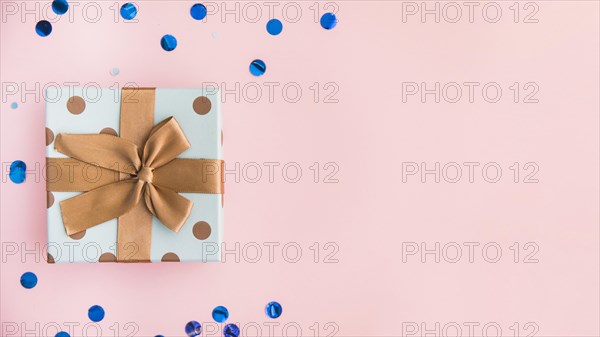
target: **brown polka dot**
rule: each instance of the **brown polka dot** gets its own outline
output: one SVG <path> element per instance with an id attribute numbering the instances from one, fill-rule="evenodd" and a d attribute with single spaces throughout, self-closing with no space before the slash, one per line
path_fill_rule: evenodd
<path id="1" fill-rule="evenodd" d="M 171 252 L 164 254 L 161 260 L 163 262 L 180 262 L 180 260 L 177 254 Z"/>
<path id="2" fill-rule="evenodd" d="M 113 128 L 107 127 L 108 128 L 103 128 L 100 132 L 100 134 L 107 134 L 111 135 L 118 136 L 117 132 Z"/>
<path id="3" fill-rule="evenodd" d="M 203 221 L 198 221 L 193 227 L 193 235 L 199 240 L 205 240 L 210 236 L 211 232 L 211 227 L 208 223 Z"/>
<path id="4" fill-rule="evenodd" d="M 55 262 L 54 257 L 49 253 L 47 253 L 47 263 L 52 264 L 56 263 Z"/>
<path id="5" fill-rule="evenodd" d="M 45 132 L 46 130 L 46 145 L 50 145 L 53 142 L 54 138 L 54 134 L 52 130 L 46 127 Z"/>
<path id="6" fill-rule="evenodd" d="M 70 238 L 74 240 L 79 240 L 85 236 L 86 232 L 85 229 L 84 231 L 70 235 Z"/>
<path id="7" fill-rule="evenodd" d="M 67 108 L 69 112 L 76 115 L 80 114 L 84 111 L 86 106 L 85 102 L 82 97 L 76 96 L 72 96 L 74 97 L 69 98 L 67 102 Z"/>
<path id="8" fill-rule="evenodd" d="M 53 205 L 55 200 L 52 192 L 48 191 L 47 192 L 47 208 L 49 208 Z"/>
<path id="9" fill-rule="evenodd" d="M 115 255 L 109 252 L 105 253 L 104 253 L 100 256 L 98 261 L 102 263 L 103 262 L 116 262 L 116 260 L 117 260 Z"/>
<path id="10" fill-rule="evenodd" d="M 205 96 L 199 96 L 194 100 L 193 104 L 193 108 L 196 113 L 200 115 L 204 115 L 208 113 L 211 110 L 212 104 L 209 98 Z"/>

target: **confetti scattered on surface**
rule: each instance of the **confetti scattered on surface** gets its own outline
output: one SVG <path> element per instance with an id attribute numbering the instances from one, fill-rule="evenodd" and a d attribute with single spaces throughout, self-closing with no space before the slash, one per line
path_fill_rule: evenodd
<path id="1" fill-rule="evenodd" d="M 191 321 L 186 324 L 185 329 L 186 334 L 191 337 L 199 336 L 200 335 L 202 331 L 202 327 L 200 323 L 196 321 Z"/>
<path id="2" fill-rule="evenodd" d="M 249 68 L 252 75 L 257 76 L 262 76 L 266 71 L 266 66 L 265 62 L 259 59 L 255 59 L 257 60 L 252 61 Z"/>
<path id="3" fill-rule="evenodd" d="M 44 20 L 37 22 L 35 29 L 37 34 L 42 37 L 45 37 L 51 34 L 52 30 L 52 27 L 51 23 L 45 20 Z"/>
<path id="4" fill-rule="evenodd" d="M 26 272 L 21 276 L 20 281 L 21 285 L 25 288 L 27 289 L 31 289 L 35 287 L 36 286 L 38 281 L 37 277 L 34 273 L 30 272 Z"/>
<path id="5" fill-rule="evenodd" d="M 275 319 L 281 316 L 282 312 L 282 306 L 277 302 L 272 302 L 268 303 L 265 310 L 267 315 L 271 318 Z"/>
<path id="6" fill-rule="evenodd" d="M 223 333 L 224 337 L 238 337 L 240 333 L 240 330 L 238 326 L 234 324 L 227 324 L 224 328 Z"/>
<path id="7" fill-rule="evenodd" d="M 177 46 L 177 41 L 175 37 L 171 35 L 167 34 L 168 35 L 164 35 L 161 40 L 161 47 L 166 51 L 170 51 L 174 50 Z"/>
<path id="8" fill-rule="evenodd" d="M 223 306 L 218 306 L 214 308 L 212 312 L 212 316 L 215 321 L 219 323 L 225 322 L 228 318 L 229 317 L 229 313 L 227 308 Z"/>
<path id="9" fill-rule="evenodd" d="M 110 72 L 112 76 L 117 76 L 120 72 L 119 68 L 112 68 Z"/>
<path id="10" fill-rule="evenodd" d="M 126 3 L 122 5 L 120 9 L 120 13 L 121 17 L 125 20 L 131 20 L 135 18 L 137 14 L 138 11 L 136 6 L 132 3 Z"/>
<path id="11" fill-rule="evenodd" d="M 26 177 L 26 165 L 23 161 L 19 160 L 15 160 L 17 161 L 12 162 L 10 166 L 9 177 L 11 181 L 17 184 L 23 183 L 25 181 Z"/>
<path id="12" fill-rule="evenodd" d="M 12 102 L 10 106 L 11 108 L 12 109 L 17 109 L 18 107 L 18 103 L 14 102 L 13 103 Z"/>
<path id="13" fill-rule="evenodd" d="M 207 14 L 207 9 L 203 4 L 197 3 L 198 4 L 195 4 L 191 7 L 190 12 L 191 16 L 196 20 L 201 20 L 205 18 Z"/>
<path id="14" fill-rule="evenodd" d="M 54 336 L 57 337 L 71 337 L 69 333 L 62 331 L 60 332 L 59 332 Z"/>
<path id="15" fill-rule="evenodd" d="M 272 19 L 270 20 L 269 20 L 266 27 L 269 34 L 274 35 L 278 35 L 282 32 L 283 26 L 282 22 L 280 20 L 276 19 Z"/>
<path id="16" fill-rule="evenodd" d="M 95 306 L 90 307 L 88 311 L 88 318 L 94 322 L 99 322 L 103 320 L 105 315 L 105 311 L 102 307 L 98 305 L 93 305 Z"/>
<path id="17" fill-rule="evenodd" d="M 218 32 L 213 32 L 212 35 L 213 38 L 218 38 L 220 35 L 220 33 Z"/>
<path id="18" fill-rule="evenodd" d="M 52 3 L 52 8 L 54 12 L 55 13 L 59 15 L 65 14 L 67 11 L 69 6 L 67 1 L 65 0 L 54 0 Z"/>
<path id="19" fill-rule="evenodd" d="M 320 18 L 320 23 L 323 28 L 327 30 L 331 30 L 332 29 L 337 25 L 338 21 L 338 20 L 335 14 L 331 13 L 326 13 Z"/>

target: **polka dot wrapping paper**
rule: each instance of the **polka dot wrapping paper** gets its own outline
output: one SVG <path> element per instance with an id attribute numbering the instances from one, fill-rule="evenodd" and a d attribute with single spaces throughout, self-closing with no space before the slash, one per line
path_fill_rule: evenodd
<path id="1" fill-rule="evenodd" d="M 163 225 L 155 216 L 152 220 L 151 262 L 178 262 L 182 261 L 211 262 L 220 260 L 220 245 L 222 241 L 223 223 L 223 196 L 219 194 L 179 193 L 194 203 L 190 215 L 179 232 L 175 233 Z M 58 134 L 107 134 L 118 136 L 120 127 L 121 91 L 113 89 L 100 89 L 96 96 L 77 88 L 70 89 L 53 88 L 47 92 L 46 113 L 46 157 L 51 158 L 67 158 L 53 147 Z M 220 103 L 220 92 L 216 89 L 172 89 L 156 88 L 154 115 L 154 125 L 172 116 L 177 120 L 191 146 L 177 158 L 195 158 L 222 159 L 222 149 Z M 117 222 L 116 218 L 69 236 L 66 232 L 61 214 L 60 202 L 76 196 L 82 192 L 53 192 L 47 192 L 48 199 L 47 206 L 49 255 L 54 263 L 69 262 L 116 262 Z M 93 164 L 83 164 L 80 178 L 91 181 L 99 180 L 102 173 Z"/>

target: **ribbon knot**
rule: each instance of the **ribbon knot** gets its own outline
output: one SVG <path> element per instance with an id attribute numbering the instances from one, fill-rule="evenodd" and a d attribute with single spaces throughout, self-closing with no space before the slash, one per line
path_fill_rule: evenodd
<path id="1" fill-rule="evenodd" d="M 154 168 L 144 166 L 138 171 L 137 175 L 138 179 L 146 183 L 150 184 L 152 183 L 154 174 L 153 173 Z"/>

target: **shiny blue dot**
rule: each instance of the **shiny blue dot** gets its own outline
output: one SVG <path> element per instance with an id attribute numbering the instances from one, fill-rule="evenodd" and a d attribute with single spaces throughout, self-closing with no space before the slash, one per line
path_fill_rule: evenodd
<path id="1" fill-rule="evenodd" d="M 240 330 L 238 326 L 234 324 L 227 324 L 224 328 L 223 333 L 224 337 L 238 337 L 240 332 Z"/>
<path id="2" fill-rule="evenodd" d="M 93 305 L 95 306 L 90 307 L 88 311 L 88 316 L 91 321 L 96 322 L 102 321 L 105 315 L 105 311 L 102 307 L 98 305 Z"/>
<path id="3" fill-rule="evenodd" d="M 164 35 L 161 40 L 161 46 L 165 51 L 169 51 L 169 52 L 173 50 L 177 47 L 177 41 L 175 37 L 171 35 L 167 34 L 168 35 Z"/>
<path id="4" fill-rule="evenodd" d="M 17 109 L 18 107 L 18 103 L 14 102 L 13 103 L 12 102 L 10 106 L 11 108 L 12 109 Z"/>
<path id="5" fill-rule="evenodd" d="M 110 72 L 112 76 L 117 76 L 120 72 L 119 68 L 112 68 Z"/>
<path id="6" fill-rule="evenodd" d="M 62 331 L 60 332 L 59 332 L 54 336 L 57 337 L 70 337 L 70 334 L 66 332 Z"/>
<path id="7" fill-rule="evenodd" d="M 186 334 L 191 337 L 199 336 L 200 335 L 202 331 L 202 327 L 200 323 L 196 321 L 191 321 L 186 324 L 185 329 Z"/>
<path id="8" fill-rule="evenodd" d="M 195 4 L 191 7 L 190 12 L 191 16 L 196 20 L 201 20 L 205 18 L 207 14 L 207 8 L 202 4 L 198 3 L 196 4 Z"/>
<path id="9" fill-rule="evenodd" d="M 275 319 L 281 316 L 282 312 L 282 306 L 277 302 L 272 302 L 268 303 L 265 310 L 267 315 L 271 318 Z"/>
<path id="10" fill-rule="evenodd" d="M 269 34 L 274 35 L 278 35 L 282 32 L 283 26 L 281 21 L 277 19 L 273 19 L 269 20 L 266 27 Z"/>
<path id="11" fill-rule="evenodd" d="M 25 288 L 27 289 L 31 289 L 35 287 L 38 281 L 37 277 L 34 273 L 30 272 L 26 272 L 21 276 L 20 281 L 21 285 Z"/>
<path id="12" fill-rule="evenodd" d="M 42 37 L 45 37 L 51 34 L 52 30 L 52 27 L 51 23 L 45 20 L 44 20 L 37 22 L 35 29 L 37 34 Z"/>
<path id="13" fill-rule="evenodd" d="M 9 177 L 11 181 L 17 184 L 23 183 L 25 181 L 26 177 L 26 165 L 23 161 L 19 160 L 15 160 L 17 161 L 12 162 L 10 166 Z"/>
<path id="14" fill-rule="evenodd" d="M 131 20 L 135 18 L 137 14 L 138 9 L 137 8 L 133 3 L 126 3 L 122 5 L 120 9 L 120 13 L 121 17 L 125 20 Z"/>
<path id="15" fill-rule="evenodd" d="M 266 71 L 266 66 L 265 62 L 259 59 L 255 59 L 257 60 L 252 61 L 249 68 L 252 75 L 256 76 L 260 76 L 264 74 Z"/>
<path id="16" fill-rule="evenodd" d="M 332 13 L 324 13 L 320 20 L 320 23 L 323 28 L 327 30 L 331 30 L 332 29 L 337 25 L 338 21 L 336 15 Z"/>
<path id="17" fill-rule="evenodd" d="M 69 6 L 67 1 L 65 0 L 54 0 L 52 3 L 52 8 L 55 13 L 59 15 L 65 14 L 67 11 Z"/>
<path id="18" fill-rule="evenodd" d="M 154 337 L 165 337 L 162 335 L 157 335 Z"/>
<path id="19" fill-rule="evenodd" d="M 218 306 L 214 308 L 212 312 L 212 316 L 215 321 L 220 323 L 224 322 L 228 319 L 229 315 L 228 309 L 226 307 L 222 306 Z"/>

